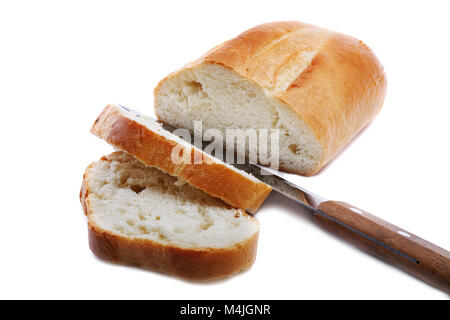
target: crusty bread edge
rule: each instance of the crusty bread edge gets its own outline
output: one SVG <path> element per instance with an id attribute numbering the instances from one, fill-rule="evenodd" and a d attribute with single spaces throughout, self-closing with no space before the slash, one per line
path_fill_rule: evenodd
<path id="1" fill-rule="evenodd" d="M 223 278 L 248 269 L 252 266 L 256 258 L 259 230 L 243 242 L 228 248 L 219 249 L 211 248 L 192 249 L 163 244 L 147 239 L 130 239 L 103 229 L 89 219 L 91 212 L 88 197 L 91 191 L 88 182 L 90 169 L 94 166 L 94 162 L 86 168 L 80 193 L 80 200 L 85 214 L 88 218 L 88 233 L 90 250 L 100 259 L 121 264 L 135 266 L 179 277 L 184 279 L 196 281 L 208 281 Z M 252 218 L 257 223 L 256 219 Z"/>
<path id="2" fill-rule="evenodd" d="M 194 187 L 222 200 L 234 207 L 241 208 L 251 213 L 255 213 L 273 189 L 263 182 L 256 182 L 251 180 L 238 172 L 231 169 L 224 164 L 211 162 L 210 157 L 202 152 L 203 161 L 199 164 L 193 164 L 195 150 L 191 149 L 191 164 L 174 164 L 171 158 L 172 149 L 179 144 L 147 128 L 146 126 L 124 116 L 117 110 L 115 105 L 107 105 L 90 129 L 93 134 L 103 139 L 112 145 L 132 155 L 146 165 L 156 167 L 187 182 Z"/>

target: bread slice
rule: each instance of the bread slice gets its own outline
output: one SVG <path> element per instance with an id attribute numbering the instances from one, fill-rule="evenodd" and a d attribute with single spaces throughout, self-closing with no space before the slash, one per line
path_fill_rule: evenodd
<path id="1" fill-rule="evenodd" d="M 271 191 L 271 187 L 249 174 L 210 156 L 189 144 L 177 136 L 162 128 L 161 124 L 143 115 L 116 105 L 108 105 L 99 116 L 92 127 L 91 132 L 95 135 L 103 139 L 115 147 L 131 154 L 146 165 L 156 167 L 187 182 L 191 185 L 221 199 L 232 206 L 244 209 L 251 213 L 255 213 Z M 175 163 L 172 159 L 172 152 L 176 148 L 182 148 L 189 156 L 190 163 Z M 199 154 L 202 158 L 200 163 L 195 163 L 194 158 L 195 153 Z"/>
<path id="2" fill-rule="evenodd" d="M 133 157 L 123 152 L 115 152 L 90 165 L 85 171 L 80 197 L 85 213 L 88 218 L 89 244 L 93 253 L 101 259 L 129 265 L 134 265 L 194 280 L 209 280 L 224 277 L 249 268 L 255 260 L 259 227 L 258 221 L 240 209 L 231 208 L 220 200 L 212 197 L 200 190 L 194 188 L 155 168 L 148 167 Z"/>
<path id="3" fill-rule="evenodd" d="M 313 175 L 338 154 L 375 116 L 381 108 L 386 93 L 386 78 L 381 64 L 371 50 L 363 43 L 355 38 L 318 27 L 298 22 L 275 22 L 257 26 L 214 48 L 198 59 L 166 77 L 157 86 L 154 93 L 156 114 L 160 120 L 173 126 L 186 128 L 192 131 L 194 120 L 201 120 L 204 131 L 212 128 L 220 130 L 224 133 L 227 128 L 279 129 L 280 170 L 305 175 Z M 246 149 L 257 154 L 256 145 Z"/>

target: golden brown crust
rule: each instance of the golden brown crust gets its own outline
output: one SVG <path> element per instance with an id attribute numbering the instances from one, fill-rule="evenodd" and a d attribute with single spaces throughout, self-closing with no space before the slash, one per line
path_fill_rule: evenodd
<path id="1" fill-rule="evenodd" d="M 162 80 L 155 89 L 155 107 L 158 115 L 158 93 L 164 81 L 187 69 L 194 68 L 203 64 L 219 64 L 239 74 L 242 78 L 267 89 L 278 99 L 295 112 L 309 127 L 323 148 L 323 157 L 317 167 L 307 172 L 295 172 L 299 174 L 311 175 L 317 172 L 338 154 L 366 125 L 370 123 L 382 107 L 386 91 L 386 78 L 381 64 L 371 50 L 363 43 L 355 38 L 312 25 L 292 21 L 290 22 L 276 22 L 259 25 L 212 49 L 200 58 Z M 298 69 L 300 73 L 293 79 L 284 76 L 290 71 Z M 310 61 L 302 55 L 308 53 L 315 55 Z M 306 68 L 299 67 L 304 63 Z"/>
<path id="2" fill-rule="evenodd" d="M 256 258 L 256 254 L 258 234 L 254 235 L 245 242 L 228 249 L 206 249 L 198 250 L 181 248 L 173 246 L 160 244 L 149 240 L 137 239 L 129 239 L 98 228 L 90 223 L 88 224 L 89 245 L 92 252 L 98 257 L 103 260 L 119 263 L 127 265 L 131 265 L 180 277 L 186 279 L 199 281 L 214 280 L 232 275 L 250 268 Z"/>
<path id="3" fill-rule="evenodd" d="M 314 132 L 325 151 L 325 157 L 316 172 L 328 162 L 350 142 L 362 129 L 370 123 L 380 110 L 384 100 L 386 89 L 386 79 L 382 66 L 370 49 L 360 41 L 345 35 L 333 33 L 326 43 L 314 58 L 310 66 L 292 82 L 286 91 L 278 93 L 276 96 L 292 108 Z"/>
<path id="4" fill-rule="evenodd" d="M 235 207 L 244 209 L 252 213 L 256 212 L 271 191 L 271 187 L 261 182 L 254 181 L 220 163 L 213 163 L 208 155 L 202 153 L 203 161 L 199 164 L 194 164 L 194 149 L 191 149 L 191 164 L 175 164 L 172 160 L 171 156 L 173 148 L 180 144 L 149 129 L 143 125 L 122 115 L 114 105 L 108 105 L 99 116 L 92 127 L 91 132 L 116 147 L 132 155 L 148 166 L 156 167 L 187 182 L 194 187 L 222 200 Z"/>
<path id="5" fill-rule="evenodd" d="M 89 170 L 93 167 L 95 163 L 93 162 L 87 167 L 83 175 L 83 180 L 79 196 L 80 198 L 80 202 L 82 206 L 84 214 L 87 216 L 88 214 L 88 208 L 87 210 L 88 204 L 86 203 L 88 195 L 87 178 L 86 176 Z"/>
<path id="6" fill-rule="evenodd" d="M 212 280 L 225 277 L 250 268 L 256 257 L 258 237 L 259 231 L 245 241 L 229 248 L 219 249 L 210 248 L 198 249 L 191 249 L 162 244 L 148 239 L 132 239 L 110 232 L 99 227 L 89 219 L 91 215 L 88 196 L 91 191 L 89 185 L 89 172 L 93 164 L 86 168 L 80 194 L 80 198 L 85 214 L 88 218 L 88 232 L 90 249 L 100 259 L 117 263 L 137 266 L 147 269 L 165 273 L 191 280 L 201 281 Z"/>

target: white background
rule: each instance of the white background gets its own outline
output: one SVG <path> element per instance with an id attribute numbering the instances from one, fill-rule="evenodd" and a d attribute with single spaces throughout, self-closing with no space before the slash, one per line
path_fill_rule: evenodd
<path id="1" fill-rule="evenodd" d="M 318 193 L 333 199 L 344 200 L 383 218 L 442 247 L 450 249 L 449 167 L 450 109 L 450 25 L 448 1 L 256 1 L 222 1 L 40 1 L 2 1 L 0 5 L 0 38 L 1 158 L 0 298 L 207 298 L 211 299 L 388 298 L 430 298 L 445 299 L 449 296 L 346 244 L 318 228 L 305 210 L 279 196 L 271 195 L 257 215 L 261 228 L 257 260 L 251 270 L 227 280 L 206 284 L 191 283 L 151 272 L 101 262 L 88 249 L 86 219 L 82 213 L 78 197 L 83 171 L 88 164 L 111 151 L 110 146 L 89 134 L 90 126 L 106 103 L 120 103 L 152 115 L 153 88 L 162 77 L 220 43 L 257 24 L 278 20 L 298 20 L 319 25 L 358 37 L 373 48 L 385 67 L 388 79 L 388 93 L 383 109 L 372 125 L 366 130 L 333 162 L 317 176 L 307 179 L 305 184 Z"/>

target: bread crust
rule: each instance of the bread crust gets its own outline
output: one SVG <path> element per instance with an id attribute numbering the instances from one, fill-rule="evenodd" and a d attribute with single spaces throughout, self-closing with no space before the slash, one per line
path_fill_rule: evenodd
<path id="1" fill-rule="evenodd" d="M 214 163 L 209 156 L 202 152 L 202 163 L 194 164 L 194 149 L 191 149 L 191 164 L 181 163 L 176 165 L 171 158 L 173 148 L 180 144 L 161 135 L 147 128 L 146 126 L 124 116 L 115 105 L 107 105 L 95 122 L 91 129 L 93 134 L 103 139 L 112 145 L 130 154 L 148 166 L 156 167 L 187 182 L 194 187 L 222 200 L 234 207 L 241 208 L 251 213 L 255 213 L 273 189 L 265 183 L 253 181 L 241 174 L 220 163 Z"/>
<path id="2" fill-rule="evenodd" d="M 89 172 L 95 163 L 91 163 L 87 168 L 84 174 L 80 195 L 80 200 L 85 214 L 88 218 L 88 232 L 90 249 L 97 257 L 103 260 L 127 265 L 131 265 L 176 276 L 185 279 L 199 281 L 207 281 L 226 277 L 250 268 L 255 261 L 259 231 L 243 242 L 228 248 L 219 249 L 211 248 L 192 249 L 163 244 L 147 239 L 138 239 L 128 238 L 103 229 L 90 220 L 91 211 L 88 198 L 91 191 L 89 184 Z"/>
<path id="3" fill-rule="evenodd" d="M 257 26 L 214 48 L 195 61 L 176 71 L 160 81 L 155 90 L 155 108 L 158 115 L 158 97 L 160 88 L 165 81 L 188 69 L 192 69 L 204 64 L 215 64 L 223 66 L 235 72 L 244 79 L 270 91 L 274 97 L 286 105 L 310 128 L 323 150 L 323 156 L 316 167 L 307 172 L 293 172 L 297 174 L 310 175 L 315 174 L 331 160 L 366 126 L 371 122 L 381 109 L 386 92 L 386 78 L 382 65 L 372 51 L 361 41 L 352 37 L 315 26 L 293 21 L 268 23 Z M 289 83 L 282 83 L 286 80 L 279 76 L 283 71 L 295 67 L 294 59 L 304 52 L 315 52 L 314 56 L 307 66 Z M 281 170 L 292 172 L 289 168 L 281 167 Z"/>

